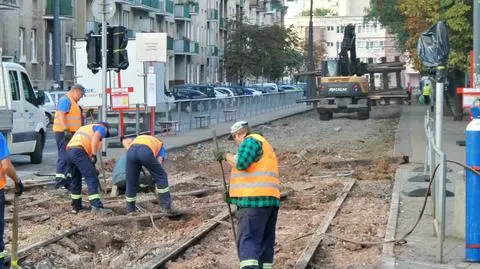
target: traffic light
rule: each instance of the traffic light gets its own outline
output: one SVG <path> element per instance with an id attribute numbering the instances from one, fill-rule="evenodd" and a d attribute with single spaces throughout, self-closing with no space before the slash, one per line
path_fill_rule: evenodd
<path id="1" fill-rule="evenodd" d="M 91 32 L 86 35 L 86 40 L 87 62 L 87 68 L 91 70 L 94 74 L 96 74 L 101 66 L 102 59 L 101 58 L 101 37 L 97 36 L 92 32 Z"/>
<path id="2" fill-rule="evenodd" d="M 123 70 L 127 69 L 129 65 L 127 50 L 126 49 L 128 42 L 127 28 L 122 26 L 115 26 L 113 27 L 109 27 L 108 47 L 109 55 L 112 55 L 111 61 L 111 65 L 107 67 L 112 68 Z"/>

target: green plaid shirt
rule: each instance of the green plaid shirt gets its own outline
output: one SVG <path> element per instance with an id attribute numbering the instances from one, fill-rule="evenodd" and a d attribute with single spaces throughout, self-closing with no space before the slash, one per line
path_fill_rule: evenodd
<path id="1" fill-rule="evenodd" d="M 259 161 L 263 154 L 263 151 L 261 142 L 251 137 L 246 137 L 239 147 L 237 154 L 236 165 L 236 170 L 245 170 L 253 163 Z M 239 207 L 268 207 L 273 206 L 280 207 L 280 201 L 276 197 L 266 196 L 259 196 L 257 197 L 249 197 L 233 198 L 229 198 L 228 202 L 235 205 Z"/>

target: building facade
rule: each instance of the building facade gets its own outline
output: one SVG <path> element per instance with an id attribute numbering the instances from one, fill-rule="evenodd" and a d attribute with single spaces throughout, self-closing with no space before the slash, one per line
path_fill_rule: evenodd
<path id="1" fill-rule="evenodd" d="M 53 11 L 52 0 L 0 0 L 0 14 L 2 21 L 0 29 L 1 45 L 0 45 L 3 50 L 2 60 L 19 63 L 25 67 L 32 81 L 34 88 L 41 90 L 48 89 L 52 89 L 54 85 L 53 74 Z M 60 40 L 62 53 L 61 56 L 61 78 L 64 88 L 71 86 L 74 82 L 73 42 L 74 30 L 73 10 L 74 10 L 72 1 L 69 2 L 61 1 L 61 33 Z"/>

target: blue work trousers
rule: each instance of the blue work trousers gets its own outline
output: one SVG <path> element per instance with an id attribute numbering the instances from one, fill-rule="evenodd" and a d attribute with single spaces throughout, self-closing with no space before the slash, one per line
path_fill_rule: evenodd
<path id="1" fill-rule="evenodd" d="M 56 173 L 55 177 L 56 183 L 56 188 L 64 187 L 70 190 L 70 184 L 69 175 L 67 175 L 68 167 L 68 157 L 66 147 L 68 143 L 65 139 L 64 132 L 55 132 L 55 137 L 57 148 L 58 154 L 56 166 Z"/>
<path id="2" fill-rule="evenodd" d="M 260 269 L 258 268 L 268 269 L 272 268 L 274 255 L 275 233 L 278 211 L 278 207 L 260 207 L 256 208 L 248 207 L 239 207 L 237 213 L 238 224 L 237 225 L 237 247 L 239 251 L 240 268 L 245 269 Z"/>
<path id="3" fill-rule="evenodd" d="M 1 188 L 0 193 L 0 269 L 4 269 L 4 262 L 5 252 L 4 250 L 5 246 L 3 238 L 4 234 L 4 225 L 5 201 L 5 190 Z"/>
<path id="4" fill-rule="evenodd" d="M 67 150 L 68 156 L 69 170 L 72 174 L 71 194 L 72 200 L 72 205 L 73 209 L 78 210 L 82 209 L 81 193 L 82 185 L 82 175 L 85 179 L 87 184 L 90 204 L 95 207 L 104 207 L 100 199 L 99 188 L 99 181 L 94 164 L 91 161 L 91 159 L 85 151 L 81 148 L 75 148 L 77 147 Z"/>
<path id="5" fill-rule="evenodd" d="M 143 166 L 149 171 L 156 185 L 156 192 L 159 196 L 160 202 L 160 206 L 167 209 L 171 208 L 171 197 L 169 189 L 167 174 L 149 147 L 145 145 L 135 144 L 128 149 L 127 154 L 126 181 L 126 189 L 127 211 L 131 212 L 135 210 L 136 195 L 138 191 L 139 177 L 140 172 Z"/>

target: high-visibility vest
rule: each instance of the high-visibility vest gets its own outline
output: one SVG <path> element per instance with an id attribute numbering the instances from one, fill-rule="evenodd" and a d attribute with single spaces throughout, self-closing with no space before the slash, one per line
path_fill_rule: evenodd
<path id="1" fill-rule="evenodd" d="M 424 86 L 423 91 L 423 95 L 426 96 L 430 96 L 431 92 L 431 90 L 430 86 Z"/>
<path id="2" fill-rule="evenodd" d="M 148 146 L 151 150 L 155 157 L 157 157 L 161 149 L 163 144 L 160 140 L 155 137 L 148 135 L 141 135 L 139 136 L 133 140 L 132 144 L 144 145 Z"/>
<path id="3" fill-rule="evenodd" d="M 67 149 L 69 149 L 73 147 L 79 147 L 83 148 L 88 155 L 91 156 L 95 153 L 93 152 L 92 151 L 92 139 L 94 135 L 93 127 L 96 126 L 100 126 L 97 124 L 91 124 L 83 126 L 81 128 L 77 130 L 70 141 L 67 145 Z M 101 147 L 101 143 L 100 141 L 100 145 Z"/>
<path id="4" fill-rule="evenodd" d="M 0 190 L 4 189 L 6 185 L 6 176 L 5 171 L 3 167 L 0 167 Z"/>
<path id="5" fill-rule="evenodd" d="M 259 161 L 252 163 L 246 170 L 238 171 L 235 166 L 232 166 L 232 170 L 230 180 L 230 184 L 229 197 L 249 197 L 268 196 L 280 199 L 280 183 L 278 167 L 278 161 L 271 145 L 261 136 L 257 134 L 252 134 L 247 136 L 255 139 L 262 143 L 263 154 Z"/>
<path id="6" fill-rule="evenodd" d="M 82 117 L 80 108 L 76 102 L 75 102 L 68 94 L 61 98 L 68 98 L 70 101 L 71 105 L 70 110 L 69 112 L 65 114 L 66 118 L 66 124 L 69 131 L 74 132 L 78 130 L 82 125 Z M 59 119 L 60 115 L 59 113 L 55 113 L 55 117 L 52 129 L 55 132 L 63 132 L 64 130 L 63 126 L 61 124 Z"/>

